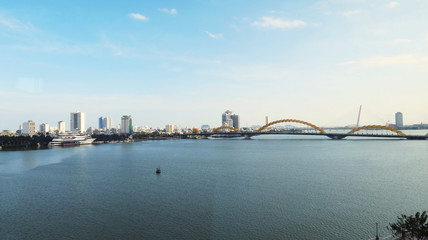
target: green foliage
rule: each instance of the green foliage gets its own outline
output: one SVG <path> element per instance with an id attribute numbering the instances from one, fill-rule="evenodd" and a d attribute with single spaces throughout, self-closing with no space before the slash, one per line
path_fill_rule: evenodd
<path id="1" fill-rule="evenodd" d="M 0 146 L 4 147 L 5 148 L 18 148 L 37 147 L 38 145 L 43 146 L 47 146 L 50 141 L 51 143 L 52 139 L 53 138 L 48 135 L 35 135 L 31 137 L 29 136 L 0 136 Z"/>
<path id="2" fill-rule="evenodd" d="M 408 237 L 416 238 L 418 240 L 428 240 L 428 226 L 427 219 L 428 217 L 425 211 L 421 213 L 417 212 L 414 216 L 412 215 L 408 216 L 403 214 L 401 216 L 397 217 L 397 221 L 393 223 L 390 223 L 388 228 L 394 236 L 404 239 Z"/>

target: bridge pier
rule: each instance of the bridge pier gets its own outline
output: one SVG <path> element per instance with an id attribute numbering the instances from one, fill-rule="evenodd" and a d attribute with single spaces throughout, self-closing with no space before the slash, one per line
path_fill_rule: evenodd
<path id="1" fill-rule="evenodd" d="M 244 139 L 247 140 L 252 140 L 251 136 L 252 137 L 253 136 L 247 135 L 246 134 Z"/>
<path id="2" fill-rule="evenodd" d="M 346 137 L 347 136 L 335 135 L 327 135 L 328 137 L 334 140 L 340 140 Z"/>

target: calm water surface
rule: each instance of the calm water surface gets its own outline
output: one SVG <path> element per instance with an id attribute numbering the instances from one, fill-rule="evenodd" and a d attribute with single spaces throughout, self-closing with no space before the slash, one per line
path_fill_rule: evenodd
<path id="1" fill-rule="evenodd" d="M 150 141 L 69 148 L 58 148 L 46 150 L 11 152 L 0 152 L 0 239 L 332 239 L 367 239 L 375 236 L 375 222 L 380 222 L 382 235 L 389 235 L 385 227 L 401 213 L 412 214 L 417 211 L 428 210 L 428 141 L 384 140 L 359 139 L 338 141 L 314 137 L 285 137 L 265 136 L 251 140 L 235 139 Z M 161 166 L 162 174 L 157 176 L 154 172 L 157 166 Z"/>

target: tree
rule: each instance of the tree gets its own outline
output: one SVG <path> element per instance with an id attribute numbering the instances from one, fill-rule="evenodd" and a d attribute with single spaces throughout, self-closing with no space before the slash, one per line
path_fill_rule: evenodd
<path id="1" fill-rule="evenodd" d="M 418 240 L 428 240 L 428 225 L 427 221 L 428 217 L 425 210 L 422 214 L 418 212 L 414 215 L 407 216 L 403 214 L 398 218 L 396 222 L 390 223 L 388 228 L 394 236 L 400 237 L 400 239 L 404 239 L 408 237 L 416 238 Z"/>
<path id="2" fill-rule="evenodd" d="M 388 227 L 387 228 L 391 231 L 394 236 L 401 237 L 401 239 L 405 239 L 405 238 L 407 234 L 406 226 L 406 222 L 407 216 L 403 214 L 402 213 L 401 217 L 396 217 L 399 219 L 394 223 L 390 223 Z"/>

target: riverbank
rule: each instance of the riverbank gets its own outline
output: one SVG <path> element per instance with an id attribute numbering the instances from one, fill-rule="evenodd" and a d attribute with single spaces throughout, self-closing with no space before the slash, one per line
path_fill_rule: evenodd
<path id="1" fill-rule="evenodd" d="M 34 135 L 36 136 L 1 136 L 0 139 L 0 151 L 8 151 L 27 150 L 46 149 L 48 148 L 48 144 L 52 141 L 52 137 L 48 136 L 40 136 Z"/>
<path id="2" fill-rule="evenodd" d="M 49 144 L 52 140 L 52 137 L 40 136 L 35 136 L 31 137 L 27 136 L 16 136 L 12 137 L 8 136 L 2 136 L 0 140 L 0 151 L 23 151 L 28 150 L 49 149 Z M 91 135 L 96 140 L 91 144 L 102 144 L 121 143 L 134 142 L 156 140 L 172 140 L 187 139 L 186 135 L 164 135 L 142 134 L 136 134 L 134 135 Z"/>

